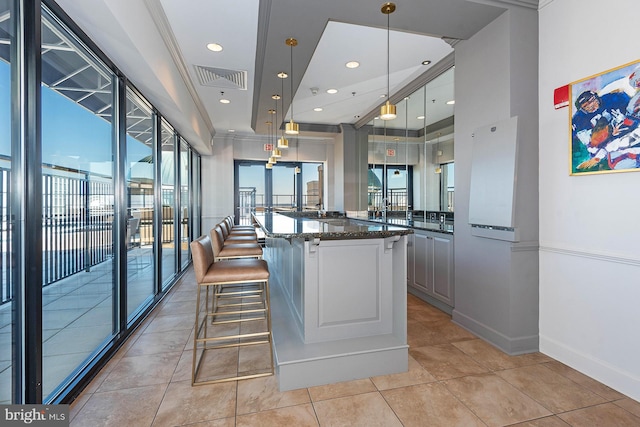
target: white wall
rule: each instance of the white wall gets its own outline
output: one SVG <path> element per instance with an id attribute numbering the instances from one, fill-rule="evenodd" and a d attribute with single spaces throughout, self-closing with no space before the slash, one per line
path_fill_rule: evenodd
<path id="1" fill-rule="evenodd" d="M 569 176 L 568 108 L 553 110 L 553 89 L 571 82 L 640 59 L 638 42 L 629 42 L 638 8 L 638 0 L 611 0 L 604 3 L 598 0 L 557 0 L 544 3 L 539 12 L 540 43 L 539 114 L 540 197 L 540 347 L 541 351 L 634 398 L 640 400 L 640 271 L 640 229 L 637 218 L 640 207 L 640 173 L 622 173 L 581 176 Z M 585 24 L 591 34 L 585 37 Z"/>

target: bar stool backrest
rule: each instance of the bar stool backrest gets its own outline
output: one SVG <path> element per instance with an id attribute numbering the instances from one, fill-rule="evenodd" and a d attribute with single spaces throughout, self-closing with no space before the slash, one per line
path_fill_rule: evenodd
<path id="1" fill-rule="evenodd" d="M 226 220 L 226 219 L 221 222 L 217 224 L 221 229 L 223 234 L 223 238 L 225 239 L 229 236 L 230 232 L 230 229 Z"/>
<path id="2" fill-rule="evenodd" d="M 197 282 L 202 284 L 206 273 L 214 261 L 214 257 L 212 247 L 211 240 L 208 236 L 204 235 L 191 242 L 190 246 L 191 248 L 194 270 Z"/>
<path id="3" fill-rule="evenodd" d="M 230 216 L 227 216 L 223 221 L 224 226 L 226 227 L 226 231 L 227 231 L 229 235 L 233 229 L 234 225 L 233 220 Z"/>
<path id="4" fill-rule="evenodd" d="M 214 258 L 218 257 L 219 254 L 223 247 L 224 243 L 224 239 L 225 239 L 223 231 L 223 227 L 221 224 L 217 224 L 214 228 L 210 230 L 210 239 Z"/>

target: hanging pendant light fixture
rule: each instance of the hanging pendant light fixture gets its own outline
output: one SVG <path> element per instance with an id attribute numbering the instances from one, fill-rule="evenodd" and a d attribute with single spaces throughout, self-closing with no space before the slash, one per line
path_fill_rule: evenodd
<path id="1" fill-rule="evenodd" d="M 284 129 L 282 132 L 282 136 L 277 141 L 277 146 L 280 148 L 288 148 L 289 144 L 288 140 L 285 138 L 284 133 Z M 281 80 L 282 93 L 284 93 L 284 79 L 288 77 L 287 73 L 283 71 L 282 71 L 277 74 L 277 75 Z M 283 121 L 284 119 L 284 100 L 282 96 L 281 98 L 281 102 L 283 114 Z M 276 133 L 277 135 L 277 131 L 276 129 Z"/>
<path id="2" fill-rule="evenodd" d="M 269 129 L 269 138 L 268 140 L 269 144 L 272 144 L 272 133 L 273 121 L 269 121 L 265 123 L 268 125 Z M 265 166 L 267 170 L 268 169 L 272 169 L 275 162 L 275 160 L 270 156 Z M 269 111 L 270 115 L 272 113 L 270 109 Z M 272 158 L 273 159 L 273 163 L 272 160 Z"/>
<path id="3" fill-rule="evenodd" d="M 293 86 L 293 47 L 297 46 L 298 42 L 295 38 L 289 38 L 284 41 L 291 49 L 291 53 L 290 57 L 291 59 L 290 70 L 291 78 L 290 82 L 291 92 L 291 115 L 290 122 L 286 123 L 285 128 L 285 133 L 291 135 L 299 135 L 299 125 L 294 122 L 293 97 L 294 99 Z"/>
<path id="4" fill-rule="evenodd" d="M 387 95 L 387 100 L 385 104 L 381 106 L 380 113 L 380 118 L 383 120 L 392 120 L 396 118 L 396 106 L 389 101 L 390 97 L 390 58 L 389 37 L 390 33 L 389 16 L 392 13 L 396 10 L 396 4 L 389 2 L 383 4 L 381 8 L 381 12 L 387 16 Z"/>
<path id="5" fill-rule="evenodd" d="M 278 138 L 277 148 L 289 148 L 289 142 L 282 133 L 282 138 Z M 278 120 L 278 99 L 282 99 L 282 96 L 276 94 L 270 96 L 275 100 L 276 104 L 276 123 L 280 123 Z M 284 93 L 284 80 L 287 76 L 287 73 L 283 72 L 278 73 L 278 77 L 282 80 L 282 93 Z M 275 136 L 277 133 L 277 131 L 274 131 L 274 141 L 276 140 Z M 282 107 L 284 112 L 284 100 Z M 282 75 L 285 77 L 280 77 Z M 284 119 L 284 113 L 283 116 Z"/>

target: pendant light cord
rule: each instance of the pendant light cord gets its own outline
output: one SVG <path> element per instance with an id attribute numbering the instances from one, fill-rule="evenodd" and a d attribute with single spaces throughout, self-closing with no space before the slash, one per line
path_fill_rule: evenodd
<path id="1" fill-rule="evenodd" d="M 390 102 L 390 13 L 387 13 L 387 101 Z"/>
<path id="2" fill-rule="evenodd" d="M 292 43 L 291 42 L 290 49 L 290 74 L 291 82 L 290 80 L 291 101 L 291 119 L 293 122 L 294 118 L 294 111 L 293 100 L 294 96 L 293 89 L 293 48 L 294 44 Z"/>
<path id="3" fill-rule="evenodd" d="M 281 103 L 283 112 L 282 119 L 283 123 L 285 119 L 284 104 L 284 79 L 285 78 L 281 79 L 281 92 L 282 90 Z M 284 127 L 283 126 L 281 132 L 281 136 L 284 140 Z"/>

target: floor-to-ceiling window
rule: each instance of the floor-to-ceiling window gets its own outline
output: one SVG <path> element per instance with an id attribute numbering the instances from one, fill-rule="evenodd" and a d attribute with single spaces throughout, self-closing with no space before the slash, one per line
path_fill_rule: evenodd
<path id="1" fill-rule="evenodd" d="M 87 382 L 82 378 L 102 366 L 160 297 L 156 278 L 158 225 L 165 222 L 160 183 L 170 182 L 174 188 L 177 165 L 185 179 L 180 181 L 182 197 L 169 194 L 167 224 L 171 231 L 162 235 L 175 243 L 177 211 L 185 212 L 179 218 L 187 227 L 181 234 L 188 240 L 190 223 L 199 229 L 199 221 L 192 216 L 199 211 L 200 158 L 183 139 L 180 161 L 176 149 L 177 133 L 133 86 L 124 91 L 127 80 L 74 24 L 57 18 L 57 6 L 22 0 L 0 0 L 0 404 L 66 402 Z M 164 141 L 170 141 L 169 179 L 164 179 L 165 157 L 154 153 Z M 162 285 L 167 290 L 178 272 L 175 247 L 166 264 L 172 271 Z M 185 267 L 189 261 L 188 251 L 183 257 Z M 161 122 L 161 132 L 154 128 Z"/>
<path id="2" fill-rule="evenodd" d="M 316 163 L 303 163 L 297 167 L 301 175 L 302 189 L 302 210 L 315 210 L 323 208 L 323 190 L 324 186 L 323 179 L 323 165 Z"/>
<path id="3" fill-rule="evenodd" d="M 44 9 L 42 16 L 42 153 L 43 206 L 42 227 L 43 268 L 42 291 L 42 346 L 43 352 L 42 387 L 44 399 L 60 386 L 117 332 L 113 315 L 114 301 L 117 297 L 113 264 L 114 251 L 113 236 L 115 190 L 114 179 L 113 108 L 114 74 L 82 44 L 51 14 Z"/>
<path id="4" fill-rule="evenodd" d="M 127 197 L 126 249 L 127 289 L 127 314 L 129 318 L 147 303 L 151 301 L 154 294 L 154 193 L 154 156 L 155 136 L 154 117 L 150 105 L 138 94 L 128 88 L 126 95 L 126 152 L 125 169 Z"/>
<path id="5" fill-rule="evenodd" d="M 0 0 L 0 14 L 3 18 L 0 22 L 0 74 L 0 277 L 0 404 L 6 404 L 11 403 L 11 392 L 14 385 L 12 370 L 14 363 L 14 354 L 12 345 L 15 341 L 13 335 L 14 327 L 12 317 L 15 290 L 13 276 L 13 263 L 11 207 L 10 186 L 12 151 L 11 113 L 12 49 L 14 20 L 9 0 Z"/>
<path id="6" fill-rule="evenodd" d="M 180 138 L 180 155 L 179 159 L 180 169 L 180 207 L 179 212 L 181 253 L 180 258 L 182 267 L 190 262 L 190 248 L 189 244 L 190 240 L 190 196 L 189 185 L 191 165 L 191 152 L 185 140 Z"/>
<path id="7" fill-rule="evenodd" d="M 289 211 L 316 210 L 323 206 L 323 171 L 324 167 L 323 163 L 300 162 L 277 162 L 271 169 L 267 169 L 264 162 L 244 160 L 236 160 L 235 165 L 235 201 L 237 208 L 238 223 L 250 223 L 250 213 L 254 211 L 272 210 L 277 211 Z"/>
<path id="8" fill-rule="evenodd" d="M 257 210 L 261 211 L 267 208 L 265 194 L 265 163 L 249 162 L 244 162 L 240 161 L 236 163 L 236 174 L 235 205 L 238 209 L 235 213 L 241 224 L 250 224 L 250 213 Z"/>
<path id="9" fill-rule="evenodd" d="M 201 159 L 199 155 L 192 150 L 192 166 L 190 171 L 192 176 L 191 191 L 192 196 L 191 205 L 193 210 L 192 219 L 192 235 L 196 237 L 201 235 L 201 184 L 199 171 L 201 166 Z"/>
<path id="10" fill-rule="evenodd" d="M 174 226 L 175 208 L 176 196 L 175 198 L 176 177 L 175 168 L 176 164 L 175 160 L 176 156 L 176 138 L 174 130 L 168 123 L 163 120 L 161 126 L 161 148 L 160 152 L 161 172 L 161 180 L 162 228 L 161 232 L 162 238 L 162 279 L 163 287 L 168 284 L 177 271 L 177 255 L 175 241 L 175 237 L 176 231 Z"/>
<path id="11" fill-rule="evenodd" d="M 296 194 L 300 194 L 297 190 L 297 175 L 295 172 L 295 164 L 279 163 L 274 165 L 271 170 L 272 190 L 272 204 L 274 211 L 293 211 L 298 210 L 297 205 Z"/>

